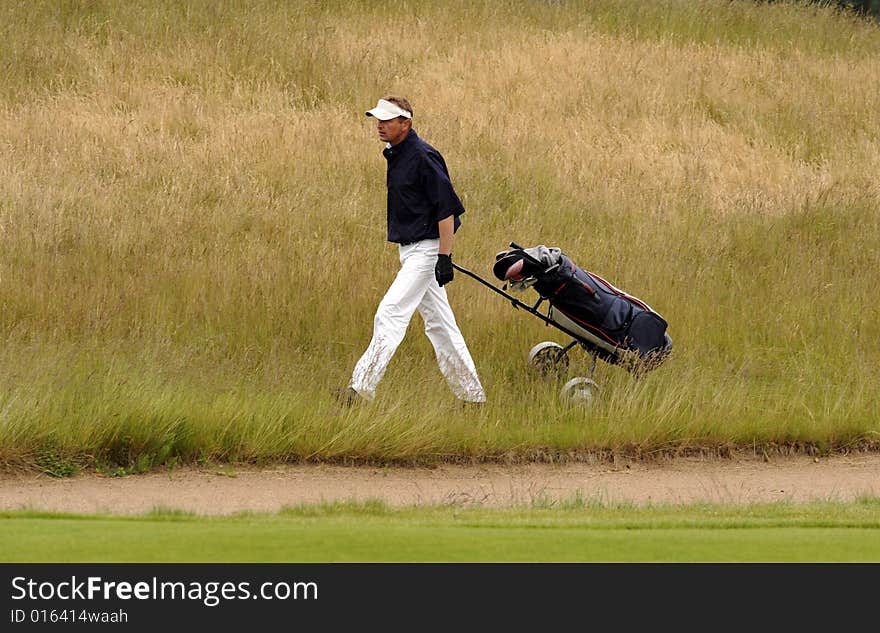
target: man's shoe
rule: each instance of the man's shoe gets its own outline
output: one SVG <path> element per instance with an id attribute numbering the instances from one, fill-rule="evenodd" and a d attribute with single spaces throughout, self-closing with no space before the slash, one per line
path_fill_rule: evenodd
<path id="1" fill-rule="evenodd" d="M 337 401 L 344 406 L 349 407 L 353 406 L 358 403 L 364 401 L 364 398 L 353 388 L 349 386 L 349 387 L 338 389 L 335 394 Z"/>
<path id="2" fill-rule="evenodd" d="M 467 401 L 459 399 L 458 398 L 457 403 L 458 407 L 464 410 L 478 410 L 484 407 L 486 403 L 485 401 Z"/>

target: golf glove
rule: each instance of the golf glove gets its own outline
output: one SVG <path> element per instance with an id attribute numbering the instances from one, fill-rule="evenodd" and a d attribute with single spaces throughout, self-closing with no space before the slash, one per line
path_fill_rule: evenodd
<path id="1" fill-rule="evenodd" d="M 435 267 L 435 277 L 438 283 L 441 287 L 453 280 L 454 274 L 452 263 L 451 254 L 438 254 L 437 261 Z"/>

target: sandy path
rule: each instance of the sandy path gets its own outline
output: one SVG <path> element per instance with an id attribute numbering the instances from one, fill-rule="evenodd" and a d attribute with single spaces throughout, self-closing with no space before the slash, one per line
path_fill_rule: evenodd
<path id="1" fill-rule="evenodd" d="M 226 514 L 241 511 L 277 511 L 283 507 L 308 502 L 380 499 L 392 506 L 445 503 L 502 506 L 531 503 L 536 500 L 571 500 L 578 494 L 585 499 L 642 504 L 653 503 L 722 502 L 742 503 L 771 501 L 850 500 L 863 495 L 880 496 L 880 454 L 862 453 L 850 455 L 815 458 L 807 456 L 771 458 L 768 462 L 756 457 L 714 458 L 680 458 L 659 463 L 625 462 L 610 464 L 440 466 L 435 468 L 379 468 L 318 465 L 263 468 L 189 468 L 118 478 L 84 474 L 71 479 L 56 479 L 37 474 L 0 475 L 0 509 L 33 509 L 72 512 L 143 513 L 157 507 L 181 509 L 202 514 Z"/>

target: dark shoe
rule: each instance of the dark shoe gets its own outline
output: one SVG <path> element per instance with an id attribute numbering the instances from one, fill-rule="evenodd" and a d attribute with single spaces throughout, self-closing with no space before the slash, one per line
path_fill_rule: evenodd
<path id="1" fill-rule="evenodd" d="M 350 407 L 365 400 L 356 390 L 351 387 L 337 389 L 335 393 L 336 400 L 343 406 Z"/>
<path id="2" fill-rule="evenodd" d="M 480 410 L 485 406 L 486 402 L 484 401 L 467 401 L 459 399 L 457 401 L 457 405 L 460 409 L 467 410 Z"/>

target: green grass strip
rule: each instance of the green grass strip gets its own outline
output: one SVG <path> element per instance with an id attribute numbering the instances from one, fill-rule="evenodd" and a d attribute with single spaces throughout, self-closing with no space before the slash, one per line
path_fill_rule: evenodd
<path id="1" fill-rule="evenodd" d="M 379 503 L 322 505 L 291 508 L 277 514 L 244 514 L 212 518 L 162 510 L 140 516 L 67 515 L 30 512 L 0 513 L 0 561 L 5 562 L 859 562 L 880 561 L 880 500 L 869 498 L 854 503 L 780 504 L 741 506 L 634 507 L 597 505 L 578 501 L 552 508 L 536 507 L 500 510 L 481 508 L 442 507 L 391 509 Z"/>

